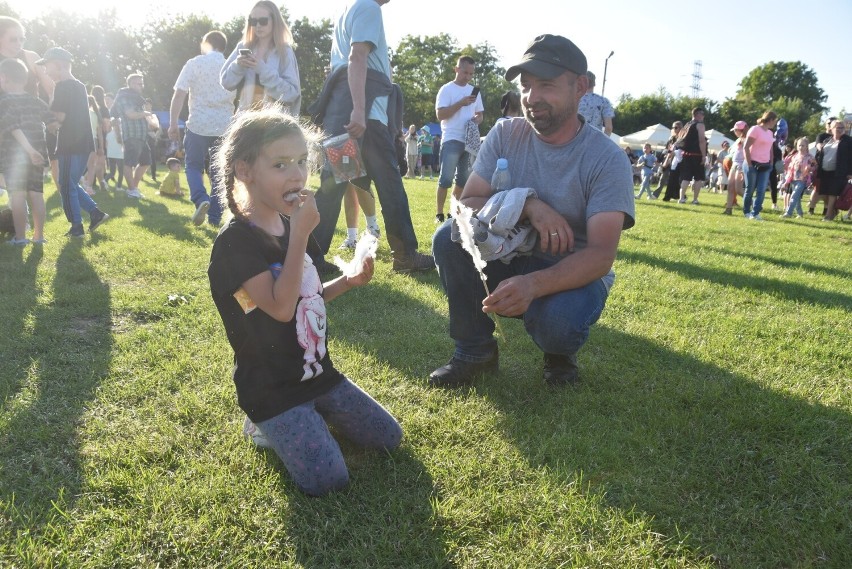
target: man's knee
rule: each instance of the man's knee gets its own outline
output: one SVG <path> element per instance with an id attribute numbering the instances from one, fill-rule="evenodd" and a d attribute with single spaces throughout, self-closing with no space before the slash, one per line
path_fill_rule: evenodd
<path id="1" fill-rule="evenodd" d="M 432 248 L 433 256 L 438 264 L 440 259 L 445 259 L 450 252 L 454 252 L 458 245 L 452 241 L 452 222 L 448 221 L 437 228 L 432 240 Z"/>

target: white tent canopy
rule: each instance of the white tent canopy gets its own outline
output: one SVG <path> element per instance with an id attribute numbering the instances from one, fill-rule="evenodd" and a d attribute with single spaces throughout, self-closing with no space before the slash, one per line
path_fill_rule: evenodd
<path id="1" fill-rule="evenodd" d="M 727 137 L 721 132 L 714 129 L 711 129 L 704 132 L 708 142 L 708 152 L 714 152 L 718 153 L 722 148 L 722 142 L 727 141 L 729 145 L 733 145 L 735 141 Z"/>
<path id="2" fill-rule="evenodd" d="M 640 148 L 646 143 L 650 143 L 652 147 L 658 150 L 665 148 L 665 145 L 671 135 L 670 129 L 662 124 L 656 124 L 648 127 L 640 131 L 630 134 L 621 137 L 621 145 L 639 146 Z"/>

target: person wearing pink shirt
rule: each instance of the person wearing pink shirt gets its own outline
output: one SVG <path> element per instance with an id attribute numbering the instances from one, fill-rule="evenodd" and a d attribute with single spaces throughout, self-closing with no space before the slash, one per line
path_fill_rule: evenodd
<path id="1" fill-rule="evenodd" d="M 768 110 L 757 120 L 757 124 L 749 129 L 743 149 L 744 158 L 743 163 L 743 169 L 746 173 L 746 187 L 743 199 L 743 211 L 747 219 L 762 221 L 760 215 L 769 178 L 772 167 L 772 146 L 774 142 L 774 135 L 772 131 L 778 122 L 778 118 L 775 112 Z"/>

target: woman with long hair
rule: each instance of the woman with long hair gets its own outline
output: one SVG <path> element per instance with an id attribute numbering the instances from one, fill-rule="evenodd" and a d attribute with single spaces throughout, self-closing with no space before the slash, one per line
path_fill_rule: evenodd
<path id="1" fill-rule="evenodd" d="M 243 37 L 231 54 L 222 69 L 220 81 L 224 89 L 239 90 L 239 109 L 258 108 L 268 101 L 276 101 L 291 115 L 298 116 L 301 104 L 301 91 L 298 65 L 293 48 L 293 36 L 278 7 L 271 0 L 260 0 L 253 7 L 246 21 Z"/>
<path id="2" fill-rule="evenodd" d="M 769 180 L 770 172 L 774 166 L 772 148 L 775 143 L 773 130 L 778 123 L 778 115 L 773 110 L 768 110 L 757 120 L 757 124 L 748 130 L 743 148 L 744 157 L 743 166 L 746 173 L 746 187 L 743 199 L 743 211 L 747 219 L 762 221 L 760 214 Z"/>

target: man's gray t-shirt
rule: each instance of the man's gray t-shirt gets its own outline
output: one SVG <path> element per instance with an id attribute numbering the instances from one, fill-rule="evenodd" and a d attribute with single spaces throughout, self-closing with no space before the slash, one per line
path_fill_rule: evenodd
<path id="1" fill-rule="evenodd" d="M 575 138 L 566 144 L 552 145 L 540 140 L 524 117 L 499 121 L 490 131 L 477 156 L 474 166 L 475 173 L 490 182 L 498 158 L 507 158 L 513 187 L 529 187 L 535 190 L 539 198 L 564 216 L 573 231 L 577 250 L 587 245 L 587 220 L 598 212 L 619 211 L 625 214 L 623 230 L 635 225 L 635 203 L 631 164 L 622 149 L 601 132 L 584 124 Z M 537 243 L 533 255 L 554 261 L 560 258 L 541 252 Z"/>

